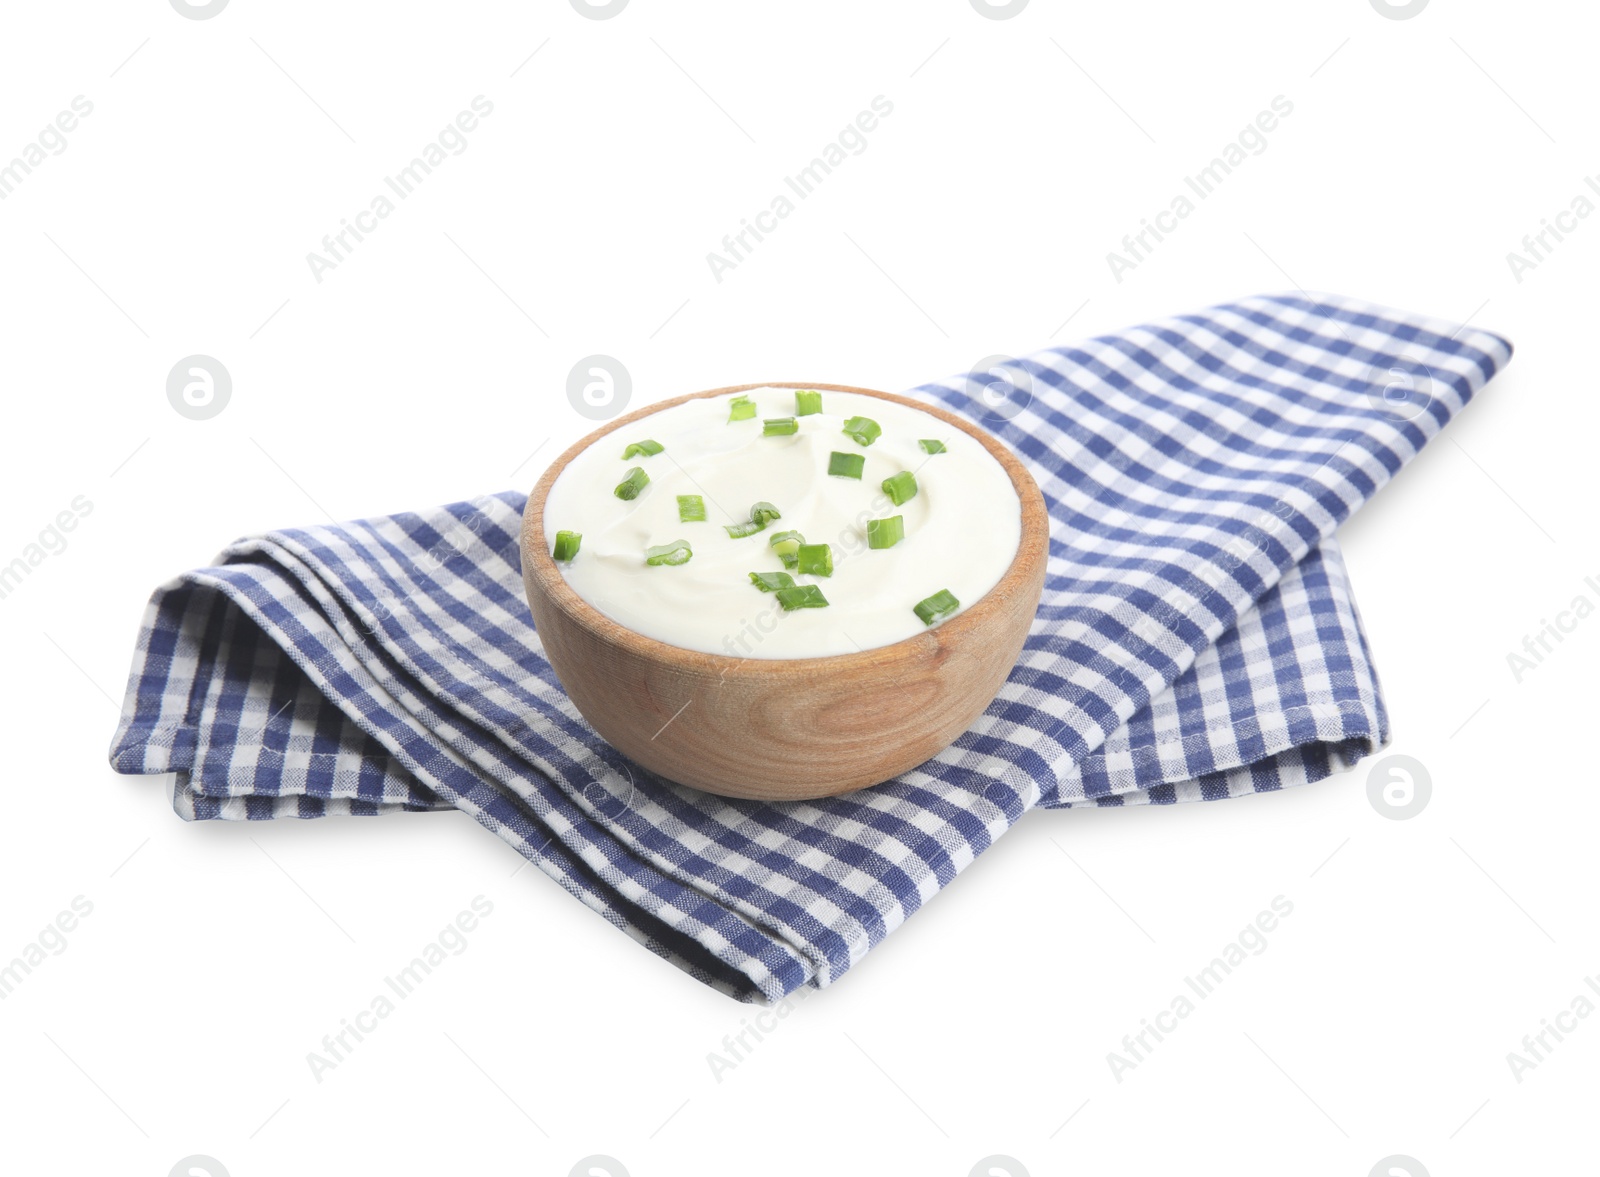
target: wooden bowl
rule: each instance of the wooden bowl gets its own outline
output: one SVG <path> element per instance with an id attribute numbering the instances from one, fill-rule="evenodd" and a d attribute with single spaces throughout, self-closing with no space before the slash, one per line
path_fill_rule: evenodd
<path id="1" fill-rule="evenodd" d="M 1041 598 L 1048 553 L 1048 517 L 1040 491 L 1024 466 L 994 437 L 937 407 L 875 390 L 828 384 L 784 383 L 731 386 L 670 399 L 621 416 L 567 449 L 544 473 L 528 499 L 520 538 L 525 590 L 546 656 L 577 709 L 599 734 L 632 761 L 671 781 L 731 797 L 783 802 L 829 796 L 888 781 L 944 750 L 989 706 L 1018 658 Z M 641 635 L 602 614 L 571 589 L 552 558 L 543 523 L 547 494 L 567 463 L 606 435 L 678 403 L 765 387 L 806 388 L 862 394 L 917 408 L 976 438 L 1004 466 L 1021 501 L 1021 542 L 1012 563 L 993 589 L 947 621 L 911 638 L 857 653 L 796 659 L 747 659 L 689 650 Z"/>

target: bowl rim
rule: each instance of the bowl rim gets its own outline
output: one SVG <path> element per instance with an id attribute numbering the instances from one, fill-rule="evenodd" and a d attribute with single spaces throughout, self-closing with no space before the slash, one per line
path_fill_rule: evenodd
<path id="1" fill-rule="evenodd" d="M 602 640 L 640 658 L 719 676 L 753 664 L 759 671 L 780 677 L 812 673 L 824 667 L 831 673 L 846 673 L 857 668 L 883 668 L 920 659 L 939 645 L 973 636 L 1017 593 L 1030 589 L 1048 557 L 1049 517 L 1039 487 L 1025 465 L 997 438 L 939 406 L 880 390 L 830 383 L 780 381 L 748 383 L 679 395 L 621 415 L 573 443 L 549 465 L 531 491 L 524 509 L 520 546 L 525 578 L 531 576 L 550 602 L 568 618 Z M 975 602 L 924 632 L 886 645 L 850 653 L 792 658 L 743 657 L 695 650 L 648 637 L 605 615 L 571 588 L 552 557 L 543 524 L 544 510 L 550 489 L 563 470 L 578 455 L 621 427 L 691 400 L 709 399 L 761 388 L 798 389 L 854 393 L 879 398 L 926 412 L 978 440 L 1005 469 L 1021 503 L 1021 532 L 1017 551 L 1000 580 Z"/>

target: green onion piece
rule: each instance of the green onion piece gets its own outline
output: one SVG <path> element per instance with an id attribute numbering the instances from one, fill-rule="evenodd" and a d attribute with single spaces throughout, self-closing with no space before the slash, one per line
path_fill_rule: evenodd
<path id="1" fill-rule="evenodd" d="M 846 453 L 835 451 L 830 454 L 828 470 L 830 476 L 861 479 L 864 466 L 864 455 Z"/>
<path id="2" fill-rule="evenodd" d="M 763 419 L 763 436 L 786 436 L 796 434 L 798 430 L 798 420 L 794 417 Z"/>
<path id="3" fill-rule="evenodd" d="M 794 570 L 798 565 L 797 553 L 799 546 L 805 542 L 802 534 L 796 530 L 778 532 L 770 539 L 770 545 L 787 569 Z"/>
<path id="4" fill-rule="evenodd" d="M 782 517 L 777 508 L 769 502 L 760 501 L 752 505 L 749 521 L 731 525 L 723 525 L 731 538 L 742 538 L 764 530 L 769 522 Z"/>
<path id="5" fill-rule="evenodd" d="M 821 576 L 831 576 L 833 569 L 831 547 L 825 543 L 820 544 L 800 544 L 796 553 L 799 573 Z"/>
<path id="6" fill-rule="evenodd" d="M 882 519 L 869 520 L 866 527 L 869 549 L 888 549 L 904 539 L 904 527 L 903 516 L 896 515 Z"/>
<path id="7" fill-rule="evenodd" d="M 756 404 L 744 395 L 734 396 L 730 404 L 729 422 L 753 418 L 756 413 Z"/>
<path id="8" fill-rule="evenodd" d="M 752 572 L 748 574 L 752 583 L 762 592 L 768 592 L 795 587 L 795 583 L 792 577 L 786 572 L 780 572 L 764 573 Z"/>
<path id="9" fill-rule="evenodd" d="M 927 439 L 921 439 L 918 444 L 924 452 L 931 455 L 946 452 L 946 447 L 942 441 Z"/>
<path id="10" fill-rule="evenodd" d="M 616 486 L 613 493 L 619 498 L 625 500 L 633 500 L 638 496 L 650 480 L 648 476 L 641 467 L 635 466 L 628 470 L 623 481 Z"/>
<path id="11" fill-rule="evenodd" d="M 663 452 L 664 448 L 658 441 L 647 439 L 642 441 L 628 444 L 622 456 L 624 460 L 638 455 L 651 456 Z"/>
<path id="12" fill-rule="evenodd" d="M 870 446 L 881 434 L 881 428 L 875 421 L 861 416 L 853 416 L 844 423 L 842 431 L 862 446 Z"/>
<path id="13" fill-rule="evenodd" d="M 790 587 L 776 590 L 776 599 L 783 609 L 787 611 L 804 608 L 816 608 L 827 607 L 829 603 L 818 586 L 812 585 Z"/>
<path id="14" fill-rule="evenodd" d="M 557 532 L 552 555 L 556 561 L 570 561 L 577 555 L 582 539 L 582 534 L 564 529 Z"/>
<path id="15" fill-rule="evenodd" d="M 822 412 L 822 395 L 820 391 L 812 390 L 797 390 L 795 394 L 796 402 L 795 417 L 818 414 Z"/>
<path id="16" fill-rule="evenodd" d="M 676 497 L 680 522 L 706 521 L 707 517 L 702 495 L 678 495 Z"/>
<path id="17" fill-rule="evenodd" d="M 908 471 L 901 471 L 884 480 L 881 485 L 884 492 L 896 506 L 902 505 L 918 494 L 918 485 L 913 474 Z"/>
<path id="18" fill-rule="evenodd" d="M 674 566 L 686 563 L 692 557 L 692 549 L 688 541 L 680 539 L 668 544 L 650 547 L 645 550 L 646 564 L 652 566 Z"/>
<path id="19" fill-rule="evenodd" d="M 918 617 L 929 627 L 955 613 L 960 607 L 960 602 L 947 590 L 941 590 L 916 604 L 913 608 Z"/>

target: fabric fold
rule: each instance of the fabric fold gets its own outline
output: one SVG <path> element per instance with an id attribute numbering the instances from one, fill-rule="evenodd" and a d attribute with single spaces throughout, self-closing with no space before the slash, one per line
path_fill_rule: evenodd
<path id="1" fill-rule="evenodd" d="M 174 806 L 183 818 L 245 820 L 456 808 L 468 813 L 622 931 L 704 982 L 740 999 L 778 999 L 803 985 L 830 985 L 1032 808 L 1215 800 L 1315 781 L 1352 764 L 1388 741 L 1388 718 L 1334 532 L 1510 360 L 1511 345 L 1495 335 L 1343 298 L 1258 297 L 1014 360 L 1000 370 L 923 386 L 912 393 L 977 421 L 1007 441 L 1036 475 L 1052 517 L 1050 562 L 1043 600 L 1021 658 L 990 709 L 948 750 L 899 779 L 839 799 L 779 805 L 722 799 L 654 777 L 601 741 L 568 701 L 543 654 L 523 597 L 517 545 L 524 496 L 510 491 L 432 510 L 249 537 L 156 590 L 145 615 L 110 761 L 120 773 L 174 773 Z"/>

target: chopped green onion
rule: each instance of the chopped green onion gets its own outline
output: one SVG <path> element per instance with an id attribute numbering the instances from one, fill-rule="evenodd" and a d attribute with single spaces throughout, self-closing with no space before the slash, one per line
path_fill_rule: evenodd
<path id="1" fill-rule="evenodd" d="M 925 625 L 929 626 L 954 614 L 960 607 L 960 602 L 947 590 L 941 590 L 913 606 L 915 612 Z"/>
<path id="2" fill-rule="evenodd" d="M 792 577 L 786 572 L 759 573 L 752 572 L 748 574 L 751 581 L 761 592 L 768 592 L 795 587 L 795 583 Z"/>
<path id="3" fill-rule="evenodd" d="M 763 436 L 786 436 L 796 434 L 798 430 L 798 420 L 794 417 L 784 417 L 786 418 L 763 419 Z"/>
<path id="4" fill-rule="evenodd" d="M 904 538 L 904 527 L 903 516 L 897 515 L 881 519 L 869 520 L 866 528 L 869 549 L 884 549 L 892 547 Z"/>
<path id="5" fill-rule="evenodd" d="M 884 492 L 896 506 L 902 505 L 918 494 L 918 485 L 912 472 L 902 471 L 884 480 L 881 485 Z"/>
<path id="6" fill-rule="evenodd" d="M 729 423 L 735 421 L 753 418 L 756 413 L 756 405 L 746 396 L 740 395 L 734 397 L 730 403 L 730 414 L 728 419 Z"/>
<path id="7" fill-rule="evenodd" d="M 801 532 L 794 530 L 778 532 L 770 539 L 770 545 L 782 562 L 785 568 L 792 570 L 797 567 L 798 561 L 796 554 L 800 545 L 805 542 Z"/>
<path id="8" fill-rule="evenodd" d="M 652 566 L 674 566 L 686 563 L 692 557 L 692 549 L 688 541 L 680 539 L 668 544 L 650 547 L 645 550 L 646 564 Z"/>
<path id="9" fill-rule="evenodd" d="M 855 416 L 850 418 L 844 423 L 842 431 L 862 446 L 870 446 L 881 434 L 881 428 L 875 421 L 861 416 Z"/>
<path id="10" fill-rule="evenodd" d="M 927 439 L 921 439 L 918 444 L 924 452 L 931 455 L 946 452 L 946 447 L 942 441 Z"/>
<path id="11" fill-rule="evenodd" d="M 616 486 L 614 493 L 618 498 L 625 500 L 633 500 L 638 496 L 650 480 L 648 476 L 641 467 L 635 466 L 628 471 L 623 481 Z"/>
<path id="12" fill-rule="evenodd" d="M 765 529 L 768 523 L 781 517 L 779 510 L 770 502 L 760 501 L 752 505 L 749 521 L 723 526 L 731 538 L 743 538 Z"/>
<path id="13" fill-rule="evenodd" d="M 706 521 L 707 516 L 702 495 L 679 495 L 676 496 L 680 522 Z"/>
<path id="14" fill-rule="evenodd" d="M 835 451 L 830 453 L 828 472 L 830 476 L 861 479 L 865 460 L 864 455 L 846 453 Z"/>
<path id="15" fill-rule="evenodd" d="M 647 439 L 642 441 L 628 444 L 622 456 L 624 460 L 638 455 L 651 456 L 663 452 L 664 448 L 658 441 Z"/>
<path id="16" fill-rule="evenodd" d="M 582 539 L 581 533 L 565 530 L 559 530 L 556 536 L 552 556 L 557 561 L 570 561 L 577 555 Z"/>
<path id="17" fill-rule="evenodd" d="M 825 543 L 820 544 L 801 544 L 796 552 L 798 571 L 803 574 L 822 576 L 831 576 L 833 569 L 831 547 Z"/>
<path id="18" fill-rule="evenodd" d="M 787 611 L 804 608 L 814 608 L 827 607 L 829 603 L 818 586 L 812 585 L 806 585 L 789 588 L 783 588 L 776 591 L 776 599 L 783 609 Z"/>
<path id="19" fill-rule="evenodd" d="M 795 416 L 814 415 L 822 412 L 822 395 L 820 391 L 812 390 L 796 390 L 795 396 L 796 400 Z"/>

